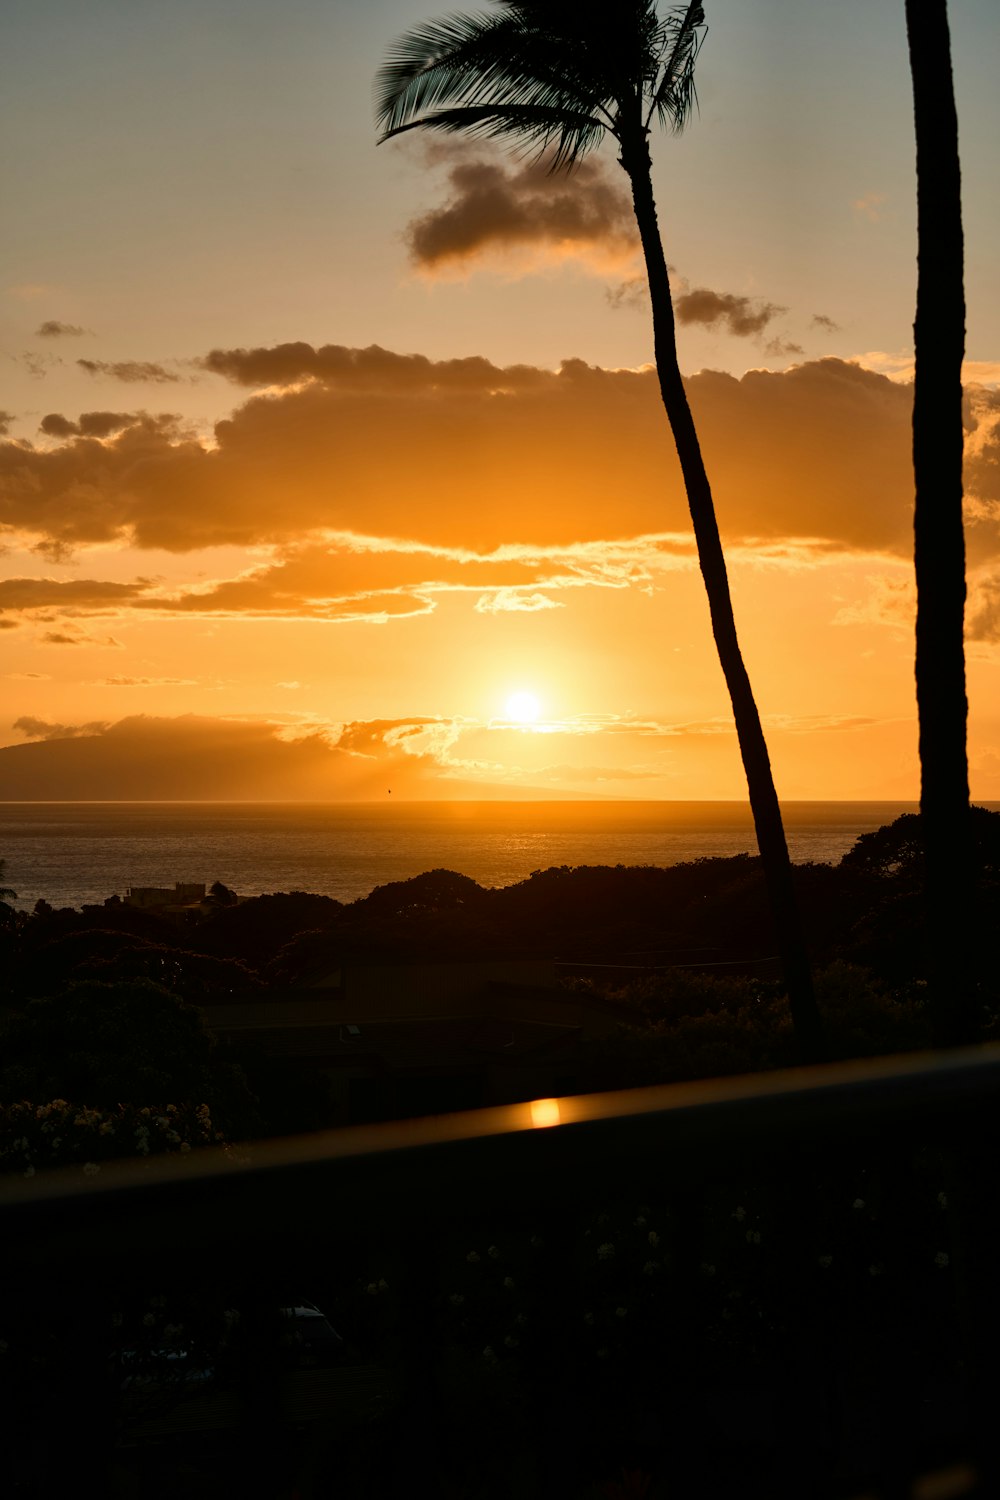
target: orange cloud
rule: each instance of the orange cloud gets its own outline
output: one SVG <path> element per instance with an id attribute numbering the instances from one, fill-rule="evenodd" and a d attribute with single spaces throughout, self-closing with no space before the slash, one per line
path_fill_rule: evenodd
<path id="1" fill-rule="evenodd" d="M 508 546 L 565 549 L 690 530 L 680 473 L 652 370 L 607 370 L 570 359 L 556 371 L 520 366 L 503 369 L 483 359 L 440 361 L 382 351 L 287 345 L 271 350 L 215 351 L 204 363 L 240 384 L 269 383 L 283 388 L 253 396 L 216 426 L 213 443 L 185 434 L 171 417 L 147 417 L 105 438 L 73 434 L 44 448 L 0 441 L 0 527 L 49 548 L 116 541 L 181 553 L 223 544 L 289 546 L 313 535 L 357 533 L 410 545 L 483 556 Z M 730 544 L 806 537 L 827 547 L 909 556 L 912 550 L 911 387 L 853 363 L 828 357 L 779 371 L 751 370 L 740 378 L 707 370 L 687 379 L 724 534 Z M 970 455 L 967 479 L 979 558 L 996 554 L 1000 540 L 1000 414 L 995 391 L 970 395 Z M 482 579 L 483 589 L 544 580 L 522 576 Z"/>
<path id="2" fill-rule="evenodd" d="M 412 221 L 405 232 L 412 262 L 424 273 L 436 275 L 461 273 L 475 262 L 518 254 L 518 267 L 524 269 L 524 251 L 529 253 L 529 264 L 539 267 L 572 259 L 600 275 L 636 258 L 639 247 L 630 197 L 596 158 L 581 162 L 570 179 L 550 174 L 544 161 L 511 166 L 499 161 L 459 159 L 448 170 L 449 195 L 446 202 Z"/>
<path id="3" fill-rule="evenodd" d="M 788 310 L 763 300 L 729 293 L 719 293 L 702 287 L 680 294 L 674 301 L 676 317 L 681 324 L 699 324 L 710 328 L 723 323 L 730 333 L 738 337 L 758 336 L 777 317 Z"/>
<path id="4" fill-rule="evenodd" d="M 502 548 L 488 554 L 346 535 L 276 551 L 272 560 L 233 578 L 176 589 L 142 578 L 127 583 L 100 580 L 14 577 L 0 582 L 0 625 L 7 610 L 26 620 L 72 619 L 83 615 L 124 617 L 131 612 L 175 616 L 269 617 L 381 623 L 431 612 L 439 595 L 467 594 L 481 614 L 556 608 L 561 601 L 549 597 L 565 589 L 650 587 L 664 574 L 693 564 L 693 543 L 687 538 L 647 537 L 624 543 L 598 543 L 567 549 Z"/>
<path id="5" fill-rule="evenodd" d="M 79 337 L 87 335 L 89 331 L 83 327 L 62 322 L 58 320 L 45 320 L 36 331 L 36 337 L 46 338 Z"/>
<path id="6" fill-rule="evenodd" d="M 125 383 L 178 383 L 182 377 L 178 374 L 167 370 L 162 364 L 146 361 L 121 361 L 115 362 L 97 361 L 80 358 L 75 362 L 90 375 L 109 377 Z"/>
<path id="7" fill-rule="evenodd" d="M 147 414 L 142 412 L 124 413 L 105 411 L 83 412 L 76 423 L 59 413 L 51 413 L 43 417 L 38 429 L 46 435 L 62 439 L 72 436 L 104 438 L 146 420 Z"/>

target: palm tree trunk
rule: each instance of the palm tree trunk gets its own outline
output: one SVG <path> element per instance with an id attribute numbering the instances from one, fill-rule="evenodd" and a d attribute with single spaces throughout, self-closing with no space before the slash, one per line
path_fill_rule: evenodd
<path id="1" fill-rule="evenodd" d="M 627 145 L 623 143 L 621 163 L 630 178 L 635 213 L 646 265 L 653 316 L 655 360 L 663 404 L 672 430 L 684 480 L 717 651 L 730 696 L 752 812 L 799 1051 L 804 1061 L 818 1060 L 823 1054 L 822 1028 L 803 937 L 783 823 L 760 718 L 738 642 L 727 571 L 709 482 L 679 366 L 669 276 L 659 231 L 651 178 L 651 162 L 645 133 L 637 131 Z"/>
<path id="2" fill-rule="evenodd" d="M 918 208 L 918 281 L 915 325 L 915 380 L 913 424 L 915 491 L 914 531 L 917 604 L 915 668 L 921 771 L 921 818 L 926 866 L 928 957 L 932 1026 L 939 1046 L 974 1040 L 976 1028 L 969 973 L 969 793 L 966 737 L 967 709 L 963 629 L 966 594 L 962 472 L 963 440 L 961 368 L 964 356 L 965 319 L 960 167 L 946 0 L 905 0 L 914 101 Z"/>

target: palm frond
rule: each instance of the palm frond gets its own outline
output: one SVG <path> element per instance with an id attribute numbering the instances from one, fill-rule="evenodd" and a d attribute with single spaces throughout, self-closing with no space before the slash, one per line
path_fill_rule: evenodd
<path id="1" fill-rule="evenodd" d="M 536 159 L 547 156 L 550 171 L 570 170 L 586 153 L 600 142 L 607 127 L 604 122 L 582 113 L 576 113 L 553 107 L 523 105 L 484 104 L 450 107 L 431 111 L 384 134 L 379 140 L 386 140 L 415 129 L 432 129 L 498 139 L 512 136 L 519 137 L 534 150 Z"/>
<path id="2" fill-rule="evenodd" d="M 414 28 L 397 39 L 375 80 L 375 116 L 384 136 L 428 108 L 449 100 L 456 101 L 469 89 L 487 85 L 499 61 L 508 61 L 516 47 L 519 26 L 515 15 L 487 16 L 474 14 L 449 17 Z"/>
<path id="3" fill-rule="evenodd" d="M 456 131 L 467 128 L 480 135 L 521 136 L 540 153 L 550 151 L 552 168 L 570 167 L 598 142 L 613 120 L 606 110 L 601 120 L 602 100 L 588 68 L 571 59 L 572 49 L 564 35 L 555 35 L 543 25 L 545 6 L 505 4 L 500 16 L 454 16 L 413 29 L 398 40 L 376 79 L 376 112 L 383 140 L 417 127 Z"/>
<path id="4" fill-rule="evenodd" d="M 493 11 L 446 17 L 417 26 L 395 41 L 376 79 L 375 107 L 381 141 L 417 127 L 456 132 L 465 129 L 482 136 L 519 137 L 531 148 L 550 153 L 553 167 L 570 167 L 609 133 L 619 138 L 625 117 L 648 127 L 653 114 L 680 130 L 695 104 L 694 73 L 705 17 L 698 0 L 659 16 L 655 0 L 565 0 L 492 0 Z"/>
<path id="5" fill-rule="evenodd" d="M 694 80 L 695 67 L 705 31 L 704 9 L 699 0 L 693 0 L 688 6 L 675 8 L 661 23 L 661 44 L 666 55 L 660 80 L 655 88 L 647 121 L 656 113 L 662 126 L 669 124 L 675 132 L 681 131 L 698 103 Z"/>

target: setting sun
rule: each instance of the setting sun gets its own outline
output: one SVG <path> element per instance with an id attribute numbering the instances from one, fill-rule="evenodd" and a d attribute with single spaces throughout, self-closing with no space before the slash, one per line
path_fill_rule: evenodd
<path id="1" fill-rule="evenodd" d="M 536 721 L 540 712 L 540 702 L 535 694 L 525 691 L 517 691 L 508 697 L 505 707 L 506 717 L 513 722 L 524 724 L 530 724 Z"/>

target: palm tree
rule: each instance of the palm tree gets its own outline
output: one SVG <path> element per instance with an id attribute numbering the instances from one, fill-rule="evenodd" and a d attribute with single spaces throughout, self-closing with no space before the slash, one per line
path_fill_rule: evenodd
<path id="1" fill-rule="evenodd" d="M 547 157 L 553 170 L 570 170 L 608 135 L 617 143 L 620 164 L 629 178 L 652 302 L 655 358 L 660 390 L 681 465 L 717 650 L 730 696 L 793 1018 L 802 1055 L 811 1059 L 821 1054 L 821 1028 L 801 930 L 789 856 L 765 739 L 737 637 L 726 568 L 711 491 L 679 367 L 668 269 L 660 236 L 652 184 L 649 140 L 653 120 L 681 131 L 695 105 L 694 70 L 704 32 L 704 11 L 697 1 L 659 15 L 655 0 L 492 0 L 491 12 L 427 22 L 399 37 L 377 79 L 377 115 L 383 141 L 416 127 L 514 140 Z"/>
<path id="2" fill-rule="evenodd" d="M 940 1044 L 974 1040 L 976 1029 L 969 970 L 970 875 L 967 710 L 963 629 L 966 592 L 962 478 L 963 436 L 961 371 L 964 354 L 965 319 L 960 165 L 946 0 L 905 0 L 914 103 L 918 202 L 918 281 L 915 325 L 915 379 L 913 425 L 915 574 L 917 590 L 916 654 L 915 665 L 921 771 L 921 822 L 925 853 L 929 978 L 935 1039 Z"/>

